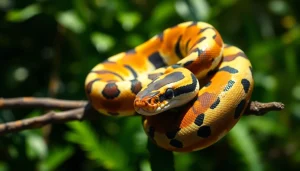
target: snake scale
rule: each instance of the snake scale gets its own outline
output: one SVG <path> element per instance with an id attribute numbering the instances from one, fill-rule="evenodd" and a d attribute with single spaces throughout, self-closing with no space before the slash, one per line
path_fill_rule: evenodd
<path id="1" fill-rule="evenodd" d="M 143 127 L 150 139 L 159 146 L 168 150 L 182 152 L 194 151 L 210 146 L 224 136 L 237 122 L 242 115 L 249 102 L 253 89 L 252 67 L 250 62 L 242 50 L 234 46 L 224 44 L 220 34 L 212 25 L 202 22 L 184 22 L 168 29 L 129 51 L 123 52 L 110 57 L 105 61 L 96 65 L 87 76 L 85 84 L 86 93 L 93 107 L 100 113 L 111 116 L 127 116 L 139 114 L 143 116 Z"/>

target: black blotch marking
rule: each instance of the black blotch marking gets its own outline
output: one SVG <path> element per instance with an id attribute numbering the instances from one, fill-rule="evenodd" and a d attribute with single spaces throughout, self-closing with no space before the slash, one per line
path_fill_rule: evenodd
<path id="1" fill-rule="evenodd" d="M 234 55 L 237 57 L 242 57 L 248 59 L 248 58 L 244 52 L 238 52 L 238 53 Z"/>
<path id="2" fill-rule="evenodd" d="M 209 87 L 211 85 L 211 81 L 209 81 L 203 86 L 205 87 Z"/>
<path id="3" fill-rule="evenodd" d="M 250 82 L 246 79 L 242 79 L 241 82 L 243 86 L 244 92 L 247 93 L 248 93 L 250 86 Z"/>
<path id="4" fill-rule="evenodd" d="M 215 74 L 218 70 L 219 69 L 212 69 L 214 70 L 210 70 L 207 74 L 207 77 L 209 77 Z"/>
<path id="5" fill-rule="evenodd" d="M 215 35 L 211 37 L 214 39 L 215 39 L 217 35 L 215 34 Z"/>
<path id="6" fill-rule="evenodd" d="M 158 90 L 159 89 L 167 84 L 173 83 L 181 80 L 184 79 L 185 75 L 184 77 L 183 73 L 179 72 L 173 72 L 169 74 L 162 79 L 158 80 L 155 81 L 148 85 L 148 89 L 154 90 Z"/>
<path id="7" fill-rule="evenodd" d="M 188 61 L 182 65 L 184 66 L 185 67 L 186 67 L 194 62 L 195 61 Z"/>
<path id="8" fill-rule="evenodd" d="M 166 132 L 166 135 L 168 139 L 172 139 L 175 138 L 176 135 L 179 130 L 180 132 L 180 128 L 177 129 L 173 131 Z"/>
<path id="9" fill-rule="evenodd" d="M 178 64 L 175 64 L 171 66 L 173 69 L 179 68 L 182 67 Z"/>
<path id="10" fill-rule="evenodd" d="M 187 54 L 189 50 L 188 47 L 191 40 L 192 39 L 189 39 L 186 44 L 185 46 L 185 50 L 186 54 Z"/>
<path id="11" fill-rule="evenodd" d="M 125 69 L 126 68 L 130 71 L 134 78 L 137 78 L 138 76 L 134 69 L 130 66 L 128 65 L 124 65 Z"/>
<path id="12" fill-rule="evenodd" d="M 235 82 L 236 81 L 230 80 L 229 80 L 223 91 L 227 91 L 231 89 Z"/>
<path id="13" fill-rule="evenodd" d="M 201 113 L 203 114 L 199 114 L 196 118 L 194 122 L 197 126 L 201 126 L 202 125 L 204 120 L 205 114 Z"/>
<path id="14" fill-rule="evenodd" d="M 119 96 L 120 92 L 120 91 L 117 86 L 114 82 L 110 82 L 112 83 L 107 83 L 105 87 L 102 91 L 102 95 L 106 98 L 109 99 L 113 99 Z"/>
<path id="15" fill-rule="evenodd" d="M 89 82 L 86 86 L 86 91 L 89 95 L 91 92 L 93 83 L 97 81 L 100 81 L 100 79 L 96 78 L 98 79 L 95 79 Z"/>
<path id="16" fill-rule="evenodd" d="M 214 29 L 211 27 L 208 27 L 201 29 L 198 34 L 199 34 L 207 30 L 208 29 Z"/>
<path id="17" fill-rule="evenodd" d="M 228 72 L 232 74 L 238 73 L 238 70 L 229 66 L 225 66 L 225 67 L 219 69 L 219 71 L 224 71 Z"/>
<path id="18" fill-rule="evenodd" d="M 150 91 L 147 87 L 147 89 L 143 89 L 145 90 L 139 92 L 137 95 L 139 98 L 143 98 L 147 96 L 149 97 L 153 97 L 159 94 L 161 92 L 157 91 L 151 89 Z"/>
<path id="19" fill-rule="evenodd" d="M 98 71 L 91 71 L 92 73 L 96 73 L 100 75 L 105 74 L 111 74 L 121 79 L 121 80 L 125 80 L 124 79 L 122 76 L 115 72 L 106 70 L 102 70 Z"/>
<path id="20" fill-rule="evenodd" d="M 154 74 L 149 74 L 148 76 L 148 80 L 149 79 L 153 81 L 156 80 L 159 76 L 163 75 L 163 73 L 152 73 Z"/>
<path id="21" fill-rule="evenodd" d="M 200 48 L 196 48 L 191 52 L 197 52 L 197 56 L 200 57 L 202 53 L 203 53 L 205 52 L 199 49 Z"/>
<path id="22" fill-rule="evenodd" d="M 142 89 L 142 85 L 140 81 L 136 80 L 132 80 L 130 81 L 131 83 L 131 91 L 135 94 L 136 94 Z"/>
<path id="23" fill-rule="evenodd" d="M 152 53 L 149 57 L 149 61 L 156 67 L 154 68 L 160 68 L 164 66 L 166 66 L 166 64 L 163 60 L 163 57 L 158 53 L 160 52 L 156 52 Z"/>
<path id="24" fill-rule="evenodd" d="M 211 131 L 210 126 L 202 126 L 198 129 L 197 134 L 199 137 L 206 138 L 210 136 L 211 135 Z"/>
<path id="25" fill-rule="evenodd" d="M 177 96 L 182 94 L 187 93 L 194 91 L 198 83 L 198 81 L 194 74 L 191 73 L 192 83 L 181 87 L 176 88 L 175 90 L 174 88 L 174 95 Z"/>
<path id="26" fill-rule="evenodd" d="M 151 127 L 150 125 L 148 133 L 149 137 L 153 139 L 154 137 L 155 129 L 152 125 Z"/>
<path id="27" fill-rule="evenodd" d="M 182 148 L 183 146 L 182 142 L 178 141 L 180 140 L 173 139 L 170 141 L 170 145 L 172 145 L 174 147 L 178 148 Z"/>
<path id="28" fill-rule="evenodd" d="M 214 109 L 218 106 L 220 102 L 220 98 L 218 97 L 214 103 L 210 106 L 210 109 Z"/>
<path id="29" fill-rule="evenodd" d="M 245 106 L 246 102 L 246 100 L 242 100 L 237 106 L 235 110 L 234 116 L 234 120 L 235 119 L 239 118 Z"/>
<path id="30" fill-rule="evenodd" d="M 132 50 L 128 50 L 126 53 L 126 55 L 136 54 L 136 50 L 134 49 L 130 49 Z"/>
<path id="31" fill-rule="evenodd" d="M 204 36 L 200 38 L 193 46 L 194 47 L 198 44 L 205 40 L 207 38 Z"/>
<path id="32" fill-rule="evenodd" d="M 182 38 L 181 34 L 177 40 L 175 47 L 175 53 L 181 60 L 183 57 L 183 56 L 180 49 L 180 43 Z"/>

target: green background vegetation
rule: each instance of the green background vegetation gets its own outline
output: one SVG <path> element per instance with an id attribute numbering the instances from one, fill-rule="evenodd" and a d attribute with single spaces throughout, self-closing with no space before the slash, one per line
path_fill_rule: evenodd
<path id="1" fill-rule="evenodd" d="M 252 99 L 264 102 L 271 101 L 283 101 L 286 105 L 286 110 L 279 112 L 272 112 L 262 117 L 248 116 L 243 118 L 226 137 L 212 146 L 198 152 L 186 153 L 174 153 L 174 167 L 177 171 L 196 170 L 249 170 L 253 171 L 270 170 L 300 170 L 300 104 L 299 57 L 300 30 L 299 21 L 300 13 L 298 0 L 212 0 L 97 0 L 0 0 L 0 96 L 4 98 L 26 96 L 51 97 L 74 100 L 86 100 L 83 86 L 85 77 L 91 68 L 109 56 L 132 48 L 165 29 L 181 22 L 190 20 L 205 21 L 215 26 L 221 34 L 225 42 L 236 45 L 245 51 L 253 65 L 255 84 Z M 152 152 L 155 157 L 150 160 L 147 148 L 147 138 L 141 127 L 141 119 L 137 117 L 115 118 L 100 115 L 95 121 L 72 122 L 65 124 L 58 124 L 47 126 L 42 129 L 29 130 L 0 137 L 0 170 L 133 170 L 148 171 L 152 168 L 160 168 L 160 170 L 172 170 L 171 152 L 159 151 Z M 0 121 L 5 122 L 40 115 L 46 111 L 34 109 L 21 109 L 19 110 L 0 110 Z M 155 147 L 150 145 L 149 149 L 154 151 Z"/>

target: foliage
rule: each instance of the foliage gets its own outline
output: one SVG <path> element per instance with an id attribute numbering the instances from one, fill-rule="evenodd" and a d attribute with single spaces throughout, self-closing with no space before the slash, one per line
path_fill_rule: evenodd
<path id="1" fill-rule="evenodd" d="M 255 80 L 255 87 L 252 99 L 260 101 L 283 101 L 287 108 L 281 112 L 272 112 L 262 117 L 249 116 L 244 118 L 226 137 L 212 146 L 198 152 L 186 153 L 177 153 L 173 156 L 148 144 L 152 155 L 167 156 L 155 161 L 155 156 L 150 156 L 147 150 L 147 138 L 142 129 L 140 117 L 116 118 L 101 116 L 94 122 L 74 122 L 49 126 L 42 129 L 25 131 L 0 137 L 0 170 L 76 170 L 137 170 L 146 171 L 157 168 L 173 170 L 217 170 L 221 169 L 242 170 L 299 170 L 300 154 L 300 126 L 300 104 L 299 57 L 300 30 L 299 23 L 299 2 L 295 0 L 268 0 L 264 1 L 254 0 L 166 0 L 162 1 L 132 0 L 127 1 L 117 0 L 74 0 L 70 1 L 46 0 L 34 1 L 0 0 L 0 78 L 1 82 L 0 97 L 41 96 L 49 96 L 67 99 L 85 99 L 83 83 L 86 75 L 92 67 L 109 56 L 134 47 L 166 28 L 187 20 L 199 20 L 211 23 L 219 30 L 225 42 L 236 45 L 244 50 L 252 62 Z M 44 113 L 41 111 L 25 109 L 20 110 L 0 110 L 0 123 Z"/>

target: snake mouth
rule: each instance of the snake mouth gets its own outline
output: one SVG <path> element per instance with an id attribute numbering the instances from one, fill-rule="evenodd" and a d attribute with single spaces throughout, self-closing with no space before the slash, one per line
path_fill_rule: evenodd
<path id="1" fill-rule="evenodd" d="M 162 102 L 154 103 L 147 103 L 150 101 L 156 101 L 154 100 L 144 100 L 136 99 L 134 102 L 134 107 L 137 113 L 142 114 L 140 115 L 150 116 L 158 114 L 166 110 L 169 106 L 167 102 L 166 101 Z"/>

